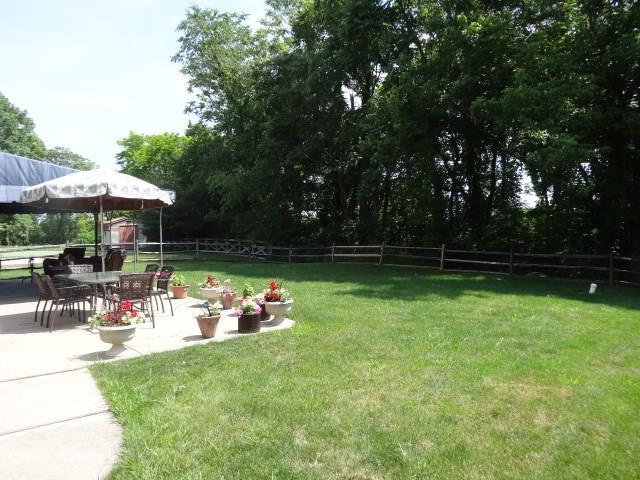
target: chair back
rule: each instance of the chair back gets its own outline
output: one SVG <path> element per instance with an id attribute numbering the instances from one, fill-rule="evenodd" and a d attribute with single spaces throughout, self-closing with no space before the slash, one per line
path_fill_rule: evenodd
<path id="1" fill-rule="evenodd" d="M 151 272 L 156 273 L 159 269 L 160 268 L 158 264 L 147 264 L 145 268 L 145 272 L 147 273 Z"/>
<path id="2" fill-rule="evenodd" d="M 84 259 L 86 248 L 84 247 L 67 247 L 60 256 L 60 260 L 61 259 L 68 256 L 72 256 L 74 260 L 79 260 Z"/>
<path id="3" fill-rule="evenodd" d="M 49 292 L 52 299 L 56 300 L 60 299 L 60 295 L 58 290 L 51 277 L 47 275 L 43 275 L 45 276 L 41 277 L 45 284 Z"/>
<path id="4" fill-rule="evenodd" d="M 164 265 L 160 271 L 157 282 L 157 288 L 161 290 L 167 290 L 169 282 L 175 270 L 173 266 Z"/>
<path id="5" fill-rule="evenodd" d="M 42 276 L 36 272 L 32 272 L 31 276 L 37 287 L 39 295 L 42 297 L 47 298 L 51 295 L 48 288 L 44 281 Z M 45 277 L 50 278 L 47 274 Z"/>
<path id="6" fill-rule="evenodd" d="M 152 271 L 151 273 L 129 274 L 121 276 L 119 282 L 118 295 L 121 301 L 126 300 L 134 300 L 148 297 L 151 295 L 152 281 L 155 275 Z"/>
<path id="7" fill-rule="evenodd" d="M 76 264 L 72 265 L 67 265 L 65 268 L 66 273 L 72 274 L 85 273 L 92 273 L 94 270 L 93 265 L 89 264 Z"/>
<path id="8" fill-rule="evenodd" d="M 126 257 L 126 250 L 115 250 L 110 253 L 105 260 L 105 271 L 121 271 L 124 261 Z"/>

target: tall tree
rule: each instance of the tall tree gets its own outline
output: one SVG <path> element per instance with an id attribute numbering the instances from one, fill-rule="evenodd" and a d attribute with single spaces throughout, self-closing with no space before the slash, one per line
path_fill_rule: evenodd
<path id="1" fill-rule="evenodd" d="M 44 144 L 40 138 L 34 132 L 35 125 L 31 118 L 27 115 L 27 112 L 16 107 L 0 92 L 0 151 L 11 153 L 36 159 L 44 159 L 46 155 L 46 149 Z"/>

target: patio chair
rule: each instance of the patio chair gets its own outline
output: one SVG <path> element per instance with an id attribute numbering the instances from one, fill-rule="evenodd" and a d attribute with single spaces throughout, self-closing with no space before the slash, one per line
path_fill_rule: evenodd
<path id="1" fill-rule="evenodd" d="M 91 273 L 95 270 L 94 269 L 93 265 L 89 264 L 76 264 L 72 265 L 68 265 L 65 267 L 66 273 L 72 274 L 85 273 Z"/>
<path id="2" fill-rule="evenodd" d="M 159 298 L 163 313 L 165 312 L 164 304 L 163 302 L 162 295 L 165 294 L 169 303 L 171 311 L 171 316 L 174 316 L 174 313 L 171 300 L 168 291 L 168 287 L 175 269 L 173 266 L 163 266 L 161 270 L 157 279 L 157 284 L 156 289 L 152 292 L 157 306 L 157 301 Z"/>
<path id="3" fill-rule="evenodd" d="M 109 299 L 112 303 L 120 304 L 124 301 L 129 301 L 139 308 L 141 311 L 150 315 L 152 322 L 153 328 L 155 328 L 155 319 L 153 307 L 151 299 L 152 295 L 152 283 L 155 275 L 152 271 L 151 273 L 143 273 L 122 275 L 118 285 Z"/>
<path id="4" fill-rule="evenodd" d="M 34 322 L 37 322 L 37 317 L 40 304 L 43 299 L 44 301 L 43 307 L 41 314 L 40 325 L 43 325 L 44 320 L 44 316 L 46 312 L 48 302 L 52 300 L 50 291 L 44 279 L 44 277 L 52 279 L 51 280 L 58 289 L 64 288 L 74 285 L 66 281 L 58 279 L 55 277 L 50 277 L 47 275 L 41 275 L 36 272 L 32 272 L 31 278 L 33 283 L 35 283 L 38 291 L 38 300 L 34 314 Z"/>
<path id="5" fill-rule="evenodd" d="M 105 271 L 120 271 L 126 258 L 127 254 L 126 250 L 122 249 L 123 250 L 116 250 L 112 251 L 112 254 L 105 259 Z"/>
<path id="6" fill-rule="evenodd" d="M 76 262 L 81 263 L 84 261 L 86 248 L 82 247 L 68 247 L 64 249 L 63 253 L 59 254 L 57 259 L 51 258 L 45 258 L 43 261 L 43 269 L 45 274 L 50 275 L 57 273 L 52 267 L 68 265 Z"/>
<path id="7" fill-rule="evenodd" d="M 45 282 L 40 274 L 36 272 L 32 272 L 32 280 L 36 285 L 38 292 L 38 300 L 35 311 L 34 316 L 34 322 L 37 322 L 38 312 L 39 307 L 42 300 L 44 300 L 43 308 L 41 314 L 40 325 L 43 325 L 45 311 L 46 311 L 48 302 L 51 300 L 51 295 L 47 286 Z"/>
<path id="8" fill-rule="evenodd" d="M 82 317 L 85 310 L 85 303 L 90 301 L 88 297 L 83 292 L 83 290 L 73 286 L 62 286 L 58 285 L 48 276 L 43 277 L 44 282 L 47 287 L 50 294 L 51 303 L 49 309 L 46 325 L 52 333 L 54 324 L 55 316 L 51 317 L 54 306 L 57 313 L 58 306 L 62 306 L 58 318 L 61 318 L 65 309 L 68 309 L 70 316 L 74 315 L 75 306 L 77 303 L 79 320 L 80 321 L 86 322 L 86 316 Z M 80 309 L 80 302 L 82 302 L 82 309 Z"/>

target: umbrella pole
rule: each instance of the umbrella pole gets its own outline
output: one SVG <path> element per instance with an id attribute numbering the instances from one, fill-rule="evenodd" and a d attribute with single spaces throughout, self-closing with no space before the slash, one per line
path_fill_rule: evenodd
<path id="1" fill-rule="evenodd" d="M 102 237 L 101 242 L 101 258 L 102 272 L 106 271 L 105 270 L 104 251 L 104 240 Z M 100 220 L 101 228 L 104 223 L 104 217 L 102 201 L 102 195 L 100 198 Z M 102 232 L 102 227 L 101 229 L 101 234 Z"/>
<path id="2" fill-rule="evenodd" d="M 138 271 L 137 270 L 137 246 L 136 248 L 137 242 L 136 235 L 137 225 L 137 221 L 134 220 L 133 229 L 133 247 L 134 267 L 134 272 Z"/>
<path id="3" fill-rule="evenodd" d="M 163 210 L 161 207 L 160 210 L 159 222 L 160 228 L 160 263 L 161 269 L 163 266 L 163 237 L 162 218 L 162 214 Z"/>
<path id="4" fill-rule="evenodd" d="M 94 222 L 94 256 L 98 257 L 98 215 L 94 210 L 93 214 Z"/>

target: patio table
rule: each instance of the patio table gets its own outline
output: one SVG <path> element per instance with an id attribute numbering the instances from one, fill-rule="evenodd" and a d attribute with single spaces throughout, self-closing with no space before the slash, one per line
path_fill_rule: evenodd
<path id="1" fill-rule="evenodd" d="M 115 283 L 119 282 L 121 276 L 125 272 L 119 271 L 108 271 L 106 272 L 78 273 L 76 274 L 64 274 L 56 275 L 56 278 L 64 279 L 78 284 L 91 285 L 93 288 L 93 293 L 91 305 L 92 314 L 97 312 L 97 289 L 98 285 L 103 285 L 104 290 L 106 293 L 106 284 Z"/>

